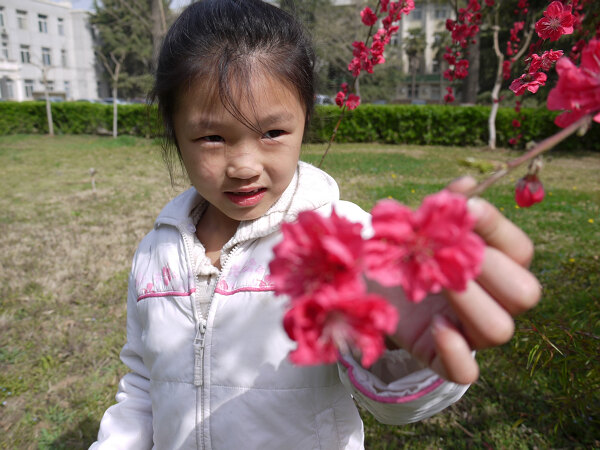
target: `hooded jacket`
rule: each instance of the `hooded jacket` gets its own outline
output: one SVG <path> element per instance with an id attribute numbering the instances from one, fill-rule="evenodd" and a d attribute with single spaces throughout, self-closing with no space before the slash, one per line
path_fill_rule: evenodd
<path id="1" fill-rule="evenodd" d="M 275 295 L 267 274 L 273 246 L 281 239 L 279 228 L 282 221 L 293 221 L 301 210 L 316 210 L 326 215 L 334 208 L 339 215 L 369 227 L 370 216 L 354 204 L 339 200 L 339 190 L 333 179 L 320 170 L 300 161 L 292 181 L 279 200 L 261 217 L 253 221 L 241 222 L 236 233 L 221 251 L 221 271 L 205 318 L 197 301 L 197 279 L 193 273 L 190 256 L 195 226 L 189 214 L 202 200 L 193 187 L 172 200 L 159 215 L 152 230 L 142 241 L 134 257 L 129 282 L 127 305 L 127 340 L 120 357 L 131 370 L 120 382 L 115 404 L 107 410 L 102 420 L 97 441 L 90 449 L 359 449 L 363 448 L 363 425 L 352 397 L 384 423 L 399 424 L 420 420 L 439 411 L 460 398 L 468 387 L 445 382 L 413 359 L 403 350 L 388 352 L 368 371 L 348 357 L 336 364 L 304 367 L 294 366 L 286 356 L 295 346 L 283 330 L 282 321 L 287 298 Z"/>

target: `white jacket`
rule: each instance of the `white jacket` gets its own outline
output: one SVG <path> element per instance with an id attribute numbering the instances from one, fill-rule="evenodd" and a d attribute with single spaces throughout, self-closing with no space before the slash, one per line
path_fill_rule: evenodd
<path id="1" fill-rule="evenodd" d="M 343 360 L 337 365 L 302 367 L 292 365 L 286 355 L 295 347 L 281 326 L 287 298 L 275 296 L 267 275 L 273 247 L 280 239 L 279 227 L 282 222 L 293 220 L 300 211 L 310 209 L 329 214 L 333 205 L 338 214 L 369 226 L 369 215 L 352 203 L 340 201 L 337 185 L 327 174 L 305 163 L 299 163 L 295 176 L 282 196 L 263 217 L 241 224 L 222 252 L 222 267 L 206 318 L 201 317 L 195 298 L 196 280 L 191 269 L 190 254 L 195 228 L 189 212 L 202 200 L 194 189 L 188 190 L 170 202 L 160 214 L 153 229 L 142 241 L 134 257 L 128 292 L 127 340 L 120 357 L 131 370 L 120 382 L 115 404 L 107 410 L 102 420 L 97 441 L 91 449 L 313 449 L 363 449 L 362 423 L 351 395 L 384 423 L 409 423 L 434 414 L 460 398 L 468 387 L 445 382 L 428 369 L 423 368 L 404 351 L 389 352 L 367 372 L 353 360 Z"/>

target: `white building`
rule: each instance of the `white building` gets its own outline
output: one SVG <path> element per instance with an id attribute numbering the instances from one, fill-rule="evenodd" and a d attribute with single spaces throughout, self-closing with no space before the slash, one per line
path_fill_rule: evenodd
<path id="1" fill-rule="evenodd" d="M 69 1 L 54 2 L 47 0 L 0 0 L 0 99 L 22 101 L 41 97 L 44 91 L 42 74 L 46 72 L 48 87 L 53 96 L 61 97 L 68 100 L 97 98 L 97 80 L 92 32 L 89 23 L 89 12 L 73 9 Z"/>

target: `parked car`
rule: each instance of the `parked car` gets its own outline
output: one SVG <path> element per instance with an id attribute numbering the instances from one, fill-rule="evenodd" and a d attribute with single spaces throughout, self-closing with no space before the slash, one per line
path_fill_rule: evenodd
<path id="1" fill-rule="evenodd" d="M 109 104 L 113 104 L 113 99 L 112 97 L 108 97 L 100 100 L 100 103 Z M 127 101 L 117 98 L 116 103 L 119 104 L 127 104 Z"/>
<path id="2" fill-rule="evenodd" d="M 322 94 L 317 94 L 315 98 L 315 104 L 320 105 L 331 105 L 335 104 L 333 100 L 330 96 Z"/>

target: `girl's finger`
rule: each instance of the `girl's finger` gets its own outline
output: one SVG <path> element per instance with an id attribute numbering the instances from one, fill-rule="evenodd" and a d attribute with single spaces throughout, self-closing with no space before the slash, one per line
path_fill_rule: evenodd
<path id="1" fill-rule="evenodd" d="M 486 242 L 490 246 L 496 248 L 524 267 L 528 267 L 533 257 L 533 244 L 525 232 L 503 216 L 500 211 L 489 203 L 480 198 L 475 197 L 468 200 L 467 204 L 469 211 L 477 220 L 474 229 Z"/>
<path id="2" fill-rule="evenodd" d="M 480 198 L 474 197 L 469 199 L 467 204 L 470 212 L 477 220 L 475 227 L 475 231 L 486 241 L 488 245 L 496 248 L 505 253 L 512 259 L 521 265 L 527 267 L 530 263 L 533 256 L 533 244 L 526 234 L 519 228 L 501 214 L 494 206 Z M 476 185 L 476 180 L 471 177 L 462 177 L 450 183 L 447 188 L 453 192 L 462 193 L 466 193 Z"/>
<path id="3" fill-rule="evenodd" d="M 469 341 L 473 349 L 480 349 L 503 344 L 510 340 L 514 332 L 514 322 L 512 317 L 502 305 L 494 300 L 478 283 L 471 281 L 467 284 L 467 288 L 464 292 L 446 291 L 445 295 L 460 323 L 462 332 Z"/>
<path id="4" fill-rule="evenodd" d="M 533 274 L 515 262 L 503 253 L 492 247 L 487 247 L 481 273 L 477 280 L 482 287 L 513 316 L 520 314 L 536 305 L 540 298 L 541 294 L 541 286 Z"/>
<path id="5" fill-rule="evenodd" d="M 433 319 L 432 324 L 432 334 L 435 341 L 436 353 L 429 366 L 433 370 L 445 379 L 460 384 L 470 384 L 477 380 L 479 373 L 479 368 L 474 358 L 473 353 L 468 343 L 458 329 L 449 321 L 444 317 L 440 315 L 436 315 Z"/>

